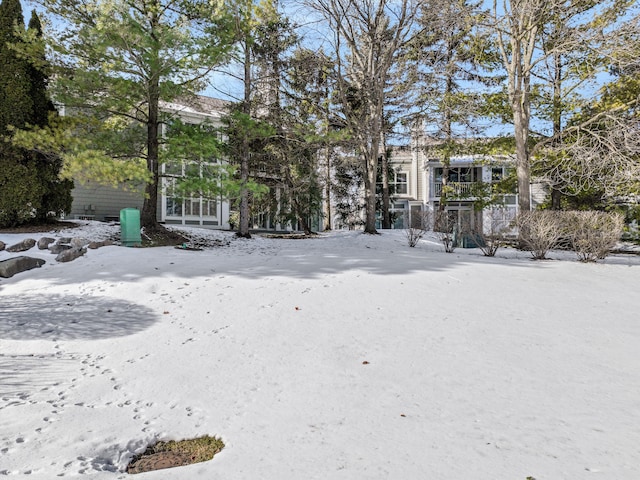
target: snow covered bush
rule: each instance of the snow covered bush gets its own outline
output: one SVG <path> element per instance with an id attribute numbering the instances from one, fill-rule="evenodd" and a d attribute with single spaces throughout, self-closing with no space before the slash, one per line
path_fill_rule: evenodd
<path id="1" fill-rule="evenodd" d="M 593 262 L 605 258 L 622 236 L 624 225 L 624 219 L 621 214 L 595 211 L 574 211 L 572 212 L 563 212 L 563 229 L 570 240 L 572 249 L 576 252 L 579 261 L 586 262 Z"/>
<path id="2" fill-rule="evenodd" d="M 562 222 L 562 212 L 546 210 L 539 210 L 535 211 L 522 212 L 516 217 L 515 224 L 518 229 L 519 237 L 522 248 L 530 252 L 535 260 L 546 259 L 546 255 L 548 251 L 556 246 L 563 233 Z"/>

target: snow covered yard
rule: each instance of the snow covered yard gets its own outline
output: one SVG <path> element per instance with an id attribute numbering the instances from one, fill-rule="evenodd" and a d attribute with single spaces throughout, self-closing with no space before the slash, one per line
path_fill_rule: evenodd
<path id="1" fill-rule="evenodd" d="M 187 252 L 168 247 L 141 249 L 112 246 L 92 251 L 71 263 L 57 264 L 50 253 L 25 252 L 48 260 L 45 266 L 0 281 L 0 477 L 120 479 L 130 458 L 155 440 L 178 439 L 208 434 L 221 436 L 227 447 L 210 462 L 140 474 L 139 479 L 204 480 L 397 479 L 472 480 L 582 480 L 637 480 L 640 476 L 640 327 L 639 304 L 640 256 L 613 256 L 598 264 L 580 264 L 570 252 L 551 252 L 552 261 L 533 262 L 525 252 L 498 250 L 498 258 L 485 258 L 475 249 L 443 253 L 441 246 L 429 239 L 410 249 L 401 231 L 372 236 L 343 231 L 308 240 L 236 239 L 224 231 L 205 234 L 230 241 L 228 246 Z M 92 223 L 73 234 L 108 235 L 107 228 Z M 10 245 L 30 235 L 0 235 L 0 240 Z M 11 255 L 0 251 L 0 261 Z"/>

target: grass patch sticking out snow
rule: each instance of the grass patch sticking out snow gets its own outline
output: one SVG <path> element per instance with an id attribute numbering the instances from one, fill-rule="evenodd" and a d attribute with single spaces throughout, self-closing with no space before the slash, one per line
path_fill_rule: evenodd
<path id="1" fill-rule="evenodd" d="M 210 460 L 225 447 L 222 440 L 218 438 L 209 436 L 202 437 L 177 441 L 159 442 L 147 448 L 145 452 L 134 457 L 127 467 L 127 473 L 133 474 L 168 468 L 183 466 Z"/>

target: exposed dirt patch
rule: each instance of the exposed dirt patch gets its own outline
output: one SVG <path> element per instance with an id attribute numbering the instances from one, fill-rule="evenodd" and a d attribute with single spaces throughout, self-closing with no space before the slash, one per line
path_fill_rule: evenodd
<path id="1" fill-rule="evenodd" d="M 190 240 L 178 233 L 167 229 L 161 225 L 159 225 L 153 229 L 143 229 L 141 235 L 142 243 L 142 247 L 172 246 L 181 245 L 188 242 Z"/>
<path id="2" fill-rule="evenodd" d="M 219 438 L 208 436 L 204 436 L 198 438 L 179 441 L 159 442 L 154 445 L 149 447 L 145 452 L 133 458 L 127 467 L 127 473 L 134 474 L 163 469 L 183 466 L 210 460 L 224 448 L 224 443 Z"/>
<path id="3" fill-rule="evenodd" d="M 276 233 L 270 234 L 262 234 L 262 236 L 266 238 L 277 239 L 303 239 L 316 238 L 317 234 L 292 233 Z"/>
<path id="4" fill-rule="evenodd" d="M 40 224 L 29 224 L 11 228 L 0 228 L 0 233 L 12 234 L 19 233 L 38 233 L 55 232 L 67 229 L 77 228 L 80 225 L 78 223 L 61 221 L 54 221 Z"/>

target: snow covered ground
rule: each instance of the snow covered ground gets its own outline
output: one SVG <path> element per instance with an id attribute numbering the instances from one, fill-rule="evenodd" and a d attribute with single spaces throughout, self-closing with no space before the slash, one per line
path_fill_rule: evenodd
<path id="1" fill-rule="evenodd" d="M 580 264 L 570 252 L 551 252 L 551 261 L 533 262 L 527 253 L 509 249 L 499 250 L 496 258 L 485 258 L 475 248 L 446 254 L 434 239 L 425 239 L 415 248 L 409 248 L 401 230 L 374 236 L 342 231 L 306 240 L 256 238 L 244 241 L 224 232 L 202 232 L 229 245 L 190 252 L 169 247 L 143 249 L 114 246 L 93 250 L 71 263 L 56 263 L 53 255 L 33 249 L 25 254 L 46 258 L 47 265 L 0 281 L 0 477 L 52 479 L 56 478 L 123 479 L 129 458 L 158 439 L 179 439 L 207 434 L 222 436 L 227 447 L 210 462 L 140 474 L 139 479 L 204 480 L 397 479 L 472 480 L 636 480 L 640 478 L 640 256 L 615 255 L 598 264 Z M 114 227 L 91 222 L 72 233 L 97 240 L 113 234 Z M 10 245 L 32 235 L 0 234 L 0 240 Z M 0 251 L 0 260 L 16 255 Z"/>

